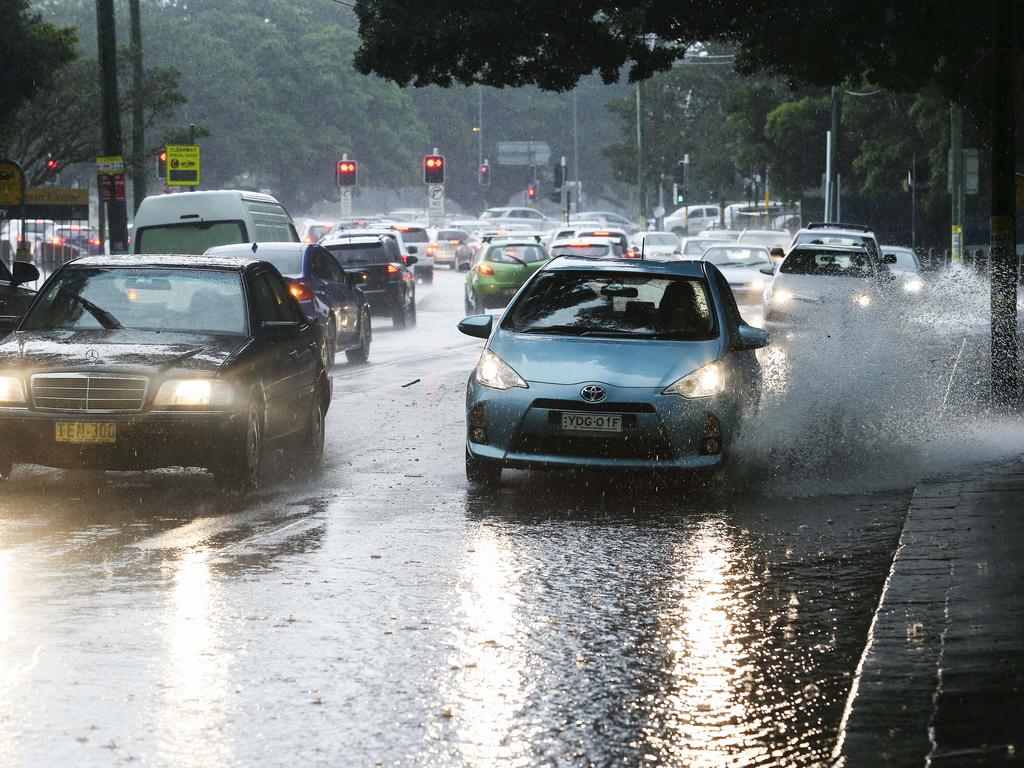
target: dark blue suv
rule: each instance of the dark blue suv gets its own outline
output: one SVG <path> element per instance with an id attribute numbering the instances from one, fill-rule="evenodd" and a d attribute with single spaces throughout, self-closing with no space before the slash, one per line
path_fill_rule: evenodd
<path id="1" fill-rule="evenodd" d="M 344 351 L 350 363 L 363 363 L 367 361 L 372 337 L 371 310 L 361 287 L 363 275 L 357 272 L 347 272 L 327 249 L 317 244 L 286 242 L 261 242 L 249 244 L 235 244 L 215 247 L 208 250 L 207 255 L 228 255 L 261 259 L 273 264 L 288 282 L 290 290 L 307 316 L 316 318 L 322 330 L 324 341 L 324 360 L 327 367 L 334 366 L 337 351 Z"/>

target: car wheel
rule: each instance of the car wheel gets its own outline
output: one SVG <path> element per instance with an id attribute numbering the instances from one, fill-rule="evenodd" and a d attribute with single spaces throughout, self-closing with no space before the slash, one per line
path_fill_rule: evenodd
<path id="1" fill-rule="evenodd" d="M 309 419 L 309 423 L 304 431 L 301 445 L 296 454 L 296 466 L 303 475 L 308 477 L 314 475 L 322 468 L 324 457 L 325 431 L 325 412 L 322 398 L 318 395 L 314 398 Z"/>
<path id="2" fill-rule="evenodd" d="M 244 493 L 255 489 L 258 485 L 262 460 L 263 446 L 262 422 L 256 406 L 252 404 L 248 412 L 243 434 L 239 435 L 220 464 L 214 468 L 214 474 L 217 484 L 223 491 L 235 493 Z"/>
<path id="3" fill-rule="evenodd" d="M 474 314 L 486 314 L 486 308 L 485 304 L 482 299 L 474 296 L 473 306 L 473 310 Z"/>
<path id="4" fill-rule="evenodd" d="M 502 468 L 499 463 L 488 460 L 474 457 L 467 448 L 465 455 L 465 468 L 467 480 L 472 487 L 483 490 L 492 491 L 497 491 L 500 486 Z"/>
<path id="5" fill-rule="evenodd" d="M 422 279 L 425 284 L 432 284 L 434 275 L 433 272 L 433 267 L 429 267 L 422 270 Z"/>
<path id="6" fill-rule="evenodd" d="M 681 228 L 675 228 L 670 231 L 678 237 L 682 237 L 686 236 L 686 230 Z"/>
<path id="7" fill-rule="evenodd" d="M 330 325 L 325 336 L 325 346 L 323 358 L 325 367 L 329 369 L 333 368 L 336 362 L 337 346 L 337 338 L 336 327 L 333 318 L 329 318 Z"/>
<path id="8" fill-rule="evenodd" d="M 413 299 L 409 307 L 408 312 L 408 322 L 407 320 L 409 326 L 415 326 L 417 322 L 417 309 L 415 300 L 414 296 Z"/>
<path id="9" fill-rule="evenodd" d="M 370 350 L 370 346 L 372 339 L 372 328 L 370 316 L 368 312 L 364 312 L 360 321 L 359 330 L 359 347 L 346 351 L 346 356 L 349 362 L 355 364 L 366 363 L 368 359 Z"/>
<path id="10" fill-rule="evenodd" d="M 399 299 L 397 306 L 392 310 L 392 318 L 393 326 L 398 329 L 402 329 L 406 327 L 407 319 L 407 313 L 404 296 Z"/>

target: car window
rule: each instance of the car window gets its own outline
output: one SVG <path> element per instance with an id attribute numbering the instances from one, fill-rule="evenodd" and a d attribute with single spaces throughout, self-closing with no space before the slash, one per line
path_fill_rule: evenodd
<path id="1" fill-rule="evenodd" d="M 269 273 L 261 272 L 254 277 L 252 282 L 253 292 L 253 300 L 256 318 L 258 322 L 271 321 L 282 321 L 287 319 L 285 311 L 269 280 Z"/>
<path id="2" fill-rule="evenodd" d="M 531 264 L 548 260 L 549 256 L 543 247 L 539 245 L 507 245 L 505 246 L 491 246 L 485 255 L 484 260 L 493 263 L 516 264 Z"/>
<path id="3" fill-rule="evenodd" d="M 272 272 L 265 272 L 266 279 L 269 284 L 284 320 L 302 322 L 305 317 L 298 302 L 281 276 Z"/>
<path id="4" fill-rule="evenodd" d="M 697 256 L 702 255 L 707 248 L 714 243 L 714 241 L 704 240 L 689 240 L 686 244 L 683 250 L 683 254 Z"/>
<path id="5" fill-rule="evenodd" d="M 268 202 L 242 199 L 251 216 L 256 230 L 255 237 L 256 241 L 279 242 L 297 241 L 294 228 L 288 214 L 280 204 Z"/>
<path id="6" fill-rule="evenodd" d="M 885 253 L 890 253 L 896 257 L 896 263 L 889 266 L 893 269 L 908 271 L 919 271 L 919 266 L 913 252 L 903 249 L 894 249 Z"/>
<path id="7" fill-rule="evenodd" d="M 389 253 L 385 249 L 385 241 L 378 241 L 370 243 L 333 243 L 324 247 L 343 265 L 374 264 L 395 260 L 395 256 L 388 258 Z M 393 248 L 397 252 L 397 244 Z"/>
<path id="8" fill-rule="evenodd" d="M 509 310 L 501 327 L 515 332 L 560 335 L 576 335 L 691 340 L 714 338 L 716 325 L 706 284 L 698 278 L 598 271 L 566 271 L 541 272 Z"/>
<path id="9" fill-rule="evenodd" d="M 552 256 L 568 256 L 605 257 L 611 254 L 612 250 L 611 244 L 605 243 L 568 243 L 553 247 L 552 252 Z"/>
<path id="10" fill-rule="evenodd" d="M 739 340 L 737 328 L 743 321 L 732 290 L 727 280 L 718 269 L 708 269 L 715 281 L 717 291 L 720 297 L 728 325 L 727 331 L 729 335 L 731 345 L 736 345 Z"/>
<path id="11" fill-rule="evenodd" d="M 328 262 L 333 260 L 330 255 L 316 249 L 311 255 L 312 271 L 314 277 L 320 280 L 327 281 L 334 281 L 335 279 L 330 270 Z"/>
<path id="12" fill-rule="evenodd" d="M 294 277 L 301 277 L 303 272 L 304 251 L 298 250 L 284 252 L 267 249 L 258 249 L 258 258 L 262 259 L 274 265 L 281 274 Z"/>
<path id="13" fill-rule="evenodd" d="M 26 318 L 24 327 L 28 329 L 124 329 L 240 335 L 247 333 L 245 304 L 240 275 L 232 271 L 141 268 L 74 267 L 64 270 L 51 282 Z"/>
<path id="14" fill-rule="evenodd" d="M 736 246 L 725 246 L 717 245 L 706 249 L 702 258 L 720 268 L 739 267 L 771 266 L 771 259 L 762 249 L 747 248 Z"/>
<path id="15" fill-rule="evenodd" d="M 405 243 L 409 243 L 416 244 L 429 242 L 430 238 L 426 230 L 419 228 L 410 228 L 400 227 L 396 230 L 401 233 L 402 238 Z"/>
<path id="16" fill-rule="evenodd" d="M 779 272 L 786 274 L 860 278 L 872 277 L 874 273 L 868 255 L 862 252 L 843 252 L 819 251 L 808 249 L 793 250 L 781 264 Z"/>
<path id="17" fill-rule="evenodd" d="M 140 228 L 135 235 L 137 243 L 136 247 L 137 253 L 156 254 L 180 254 L 199 255 L 216 246 L 249 242 L 243 221 L 204 221 L 144 227 Z M 285 236 L 284 241 L 293 239 Z M 268 238 L 273 241 L 282 238 Z"/>
<path id="18" fill-rule="evenodd" d="M 335 257 L 325 249 L 319 251 L 322 255 L 326 263 L 326 268 L 329 275 L 329 279 L 335 282 L 342 283 L 346 282 L 346 276 L 344 270 L 340 265 Z"/>

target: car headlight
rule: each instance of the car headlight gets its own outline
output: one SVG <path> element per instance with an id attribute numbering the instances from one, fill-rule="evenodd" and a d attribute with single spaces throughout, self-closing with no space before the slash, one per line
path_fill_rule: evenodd
<path id="1" fill-rule="evenodd" d="M 679 395 L 688 398 L 700 398 L 709 397 L 723 392 L 725 388 L 725 373 L 720 361 L 714 361 L 681 378 L 663 390 L 663 394 Z"/>
<path id="2" fill-rule="evenodd" d="M 26 403 L 26 399 L 23 385 L 21 379 L 15 376 L 0 376 L 0 406 L 13 405 L 21 405 Z"/>
<path id="3" fill-rule="evenodd" d="M 760 278 L 756 278 L 749 283 L 748 286 L 749 290 L 759 291 L 763 290 L 766 286 L 766 281 Z"/>
<path id="4" fill-rule="evenodd" d="M 528 388 L 527 384 L 520 375 L 495 353 L 486 349 L 481 356 L 476 369 L 475 378 L 478 383 L 488 387 L 503 390 L 517 387 Z"/>
<path id="5" fill-rule="evenodd" d="M 903 290 L 908 293 L 917 293 L 923 290 L 924 286 L 924 282 L 918 278 L 912 278 L 903 283 Z"/>
<path id="6" fill-rule="evenodd" d="M 860 293 L 853 296 L 853 301 L 855 305 L 861 308 L 867 308 L 871 307 L 874 301 L 873 297 L 868 294 Z"/>
<path id="7" fill-rule="evenodd" d="M 231 385 L 223 381 L 208 379 L 181 379 L 167 381 L 162 384 L 154 400 L 154 407 L 193 408 L 224 407 L 234 403 L 234 390 Z"/>
<path id="8" fill-rule="evenodd" d="M 772 291 L 771 296 L 773 302 L 777 304 L 785 304 L 791 301 L 794 297 L 792 292 L 783 288 Z"/>

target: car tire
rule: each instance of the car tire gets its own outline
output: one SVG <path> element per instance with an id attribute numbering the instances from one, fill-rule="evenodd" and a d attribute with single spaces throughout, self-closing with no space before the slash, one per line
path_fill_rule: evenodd
<path id="1" fill-rule="evenodd" d="M 433 284 L 434 272 L 433 267 L 428 267 L 421 270 L 422 274 L 422 281 L 426 284 Z"/>
<path id="2" fill-rule="evenodd" d="M 318 394 L 313 401 L 307 427 L 303 430 L 301 443 L 295 455 L 296 459 L 296 466 L 301 474 L 306 477 L 314 476 L 323 466 L 325 447 L 325 410 L 322 396 Z"/>
<path id="3" fill-rule="evenodd" d="M 397 329 L 404 329 L 407 324 L 407 310 L 405 304 L 405 300 L 404 296 L 399 299 L 397 306 L 392 310 L 392 318 L 393 326 Z"/>
<path id="4" fill-rule="evenodd" d="M 679 228 L 675 228 L 670 231 L 678 237 L 682 237 L 686 236 L 687 232 L 685 229 Z"/>
<path id="5" fill-rule="evenodd" d="M 363 364 L 368 361 L 370 350 L 370 346 L 372 339 L 372 328 L 370 314 L 364 311 L 361 318 L 359 328 L 359 346 L 354 349 L 347 350 L 346 353 L 347 360 L 352 364 Z"/>
<path id="6" fill-rule="evenodd" d="M 494 492 L 500 488 L 502 466 L 496 462 L 475 457 L 471 453 L 467 447 L 465 455 L 465 469 L 467 481 L 472 488 Z"/>
<path id="7" fill-rule="evenodd" d="M 414 327 L 417 322 L 417 308 L 415 300 L 415 296 L 413 299 L 408 309 L 407 321 L 408 327 Z"/>
<path id="8" fill-rule="evenodd" d="M 325 334 L 324 361 L 324 365 L 328 370 L 334 367 L 336 363 L 337 349 L 337 338 L 336 325 L 332 316 L 329 320 L 330 326 Z"/>
<path id="9" fill-rule="evenodd" d="M 245 425 L 241 434 L 237 435 L 224 458 L 213 469 L 215 480 L 222 491 L 230 493 L 241 494 L 251 491 L 258 487 L 263 451 L 263 423 L 256 405 L 251 405 L 247 413 Z"/>
<path id="10" fill-rule="evenodd" d="M 480 299 L 478 297 L 474 297 L 473 304 L 473 314 L 485 314 L 487 310 L 485 303 Z"/>

